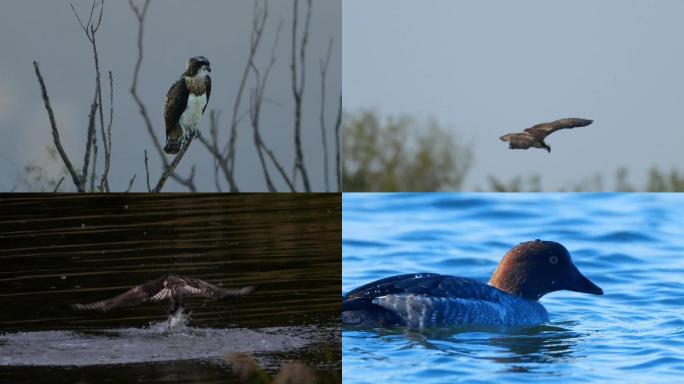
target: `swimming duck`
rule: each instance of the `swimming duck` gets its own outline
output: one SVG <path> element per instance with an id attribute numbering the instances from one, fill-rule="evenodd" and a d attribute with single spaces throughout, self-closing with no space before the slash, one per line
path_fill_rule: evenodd
<path id="1" fill-rule="evenodd" d="M 398 275 L 375 281 L 352 290 L 343 296 L 342 313 L 343 323 L 371 327 L 404 326 L 417 329 L 458 325 L 528 326 L 549 322 L 548 312 L 538 300 L 547 293 L 562 290 L 567 290 L 598 295 L 603 295 L 602 289 L 580 273 L 572 261 L 569 253 L 563 245 L 552 241 L 535 240 L 519 244 L 506 253 L 487 284 L 469 278 L 428 273 Z"/>

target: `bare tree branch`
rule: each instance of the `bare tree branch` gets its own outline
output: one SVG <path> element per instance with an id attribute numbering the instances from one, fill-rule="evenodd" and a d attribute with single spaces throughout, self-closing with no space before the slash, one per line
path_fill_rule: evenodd
<path id="1" fill-rule="evenodd" d="M 105 163 L 109 163 L 107 159 L 111 156 L 110 150 L 111 146 L 108 143 L 104 128 L 103 105 L 101 87 L 101 73 L 99 65 L 99 57 L 96 42 L 96 34 L 100 27 L 103 18 L 104 0 L 99 1 L 93 0 L 88 21 L 84 24 L 72 3 L 71 8 L 92 47 L 93 52 L 96 80 L 96 85 L 95 89 L 96 95 L 95 101 L 99 107 L 99 119 L 104 151 Z M 92 142 L 89 141 L 86 152 L 90 154 L 90 147 L 93 146 L 93 167 L 90 179 L 90 191 L 94 190 L 95 177 L 97 158 L 97 136 L 88 132 L 88 137 L 92 138 Z M 93 22 L 93 17 L 98 4 L 99 6 L 99 13 L 97 22 Z M 106 190 L 109 191 L 108 184 L 105 178 Z M 93 124 L 92 128 L 94 131 L 95 127 Z"/>
<path id="2" fill-rule="evenodd" d="M 134 175 L 130 181 L 127 189 L 125 192 L 127 193 L 130 192 L 131 189 L 135 180 L 137 175 L 135 173 Z"/>
<path id="3" fill-rule="evenodd" d="M 144 156 L 145 161 L 146 179 L 147 191 L 150 192 L 151 192 L 150 181 L 149 175 L 148 158 L 147 151 L 145 148 L 145 153 L 144 151 L 145 157 Z"/>
<path id="4" fill-rule="evenodd" d="M 333 45 L 333 40 L 331 37 L 329 44 L 325 60 L 321 59 L 320 62 L 321 88 L 321 97 L 320 120 L 322 141 L 324 160 L 324 179 L 326 192 L 330 192 L 329 183 L 329 170 L 328 159 L 327 136 L 325 126 L 325 113 L 326 91 L 326 82 L 328 69 Z"/>
<path id="5" fill-rule="evenodd" d="M 39 65 L 37 61 L 33 61 L 34 69 L 40 85 L 42 93 L 42 97 L 49 117 L 54 144 L 71 177 L 74 184 L 79 192 L 86 192 L 81 188 L 82 184 L 80 178 L 68 157 L 61 143 L 57 126 L 54 116 L 54 113 L 47 92 L 44 80 L 39 69 Z"/>
<path id="6" fill-rule="evenodd" d="M 239 123 L 239 116 L 240 106 L 245 88 L 250 69 L 250 65 L 253 61 L 258 49 L 263 33 L 266 21 L 268 17 L 268 0 L 265 0 L 262 7 L 259 7 L 259 1 L 254 2 L 254 14 L 252 26 L 252 32 L 250 40 L 250 50 L 247 61 L 240 82 L 233 107 L 229 140 L 224 150 L 227 154 L 228 170 L 227 179 L 231 192 L 239 192 L 234 179 L 235 159 L 235 145 L 237 137 L 237 127 Z"/>
<path id="7" fill-rule="evenodd" d="M 250 114 L 252 124 L 254 132 L 254 140 L 264 175 L 267 187 L 269 192 L 276 192 L 276 189 L 272 181 L 263 155 L 261 138 L 259 132 L 259 120 L 261 104 L 259 100 L 260 94 L 259 84 L 257 87 L 252 93 L 251 101 L 252 111 Z M 258 72 L 255 68 L 257 72 L 257 79 L 258 77 Z"/>
<path id="8" fill-rule="evenodd" d="M 163 188 L 169 176 L 171 176 L 187 151 L 194 138 L 197 136 L 192 135 L 189 140 L 184 141 L 178 153 L 175 157 L 171 163 L 163 172 L 157 184 L 151 192 L 159 193 Z M 194 177 L 195 172 L 195 168 L 193 165 L 189 178 L 191 181 Z"/>
<path id="9" fill-rule="evenodd" d="M 237 127 L 245 115 L 249 115 L 253 128 L 256 124 L 254 135 L 255 144 L 266 180 L 268 190 L 276 191 L 275 185 L 270 176 L 264 155 L 265 152 L 277 168 L 282 168 L 273 154 L 265 145 L 259 131 L 259 117 L 261 113 L 261 106 L 268 101 L 264 95 L 264 91 L 268 76 L 275 62 L 275 50 L 278 44 L 282 22 L 279 24 L 271 55 L 271 60 L 263 76 L 255 65 L 255 58 L 261 42 L 268 16 L 268 0 L 261 2 L 257 0 L 254 4 L 254 14 L 252 22 L 252 30 L 250 38 L 250 49 L 246 64 L 241 78 L 233 108 L 233 113 L 231 118 L 229 139 L 223 149 L 219 149 L 216 124 L 212 122 L 211 141 L 200 136 L 200 141 L 214 157 L 215 184 L 220 188 L 217 177 L 219 170 L 223 173 L 231 192 L 237 192 L 238 189 L 234 179 L 235 161 L 235 144 L 237 137 Z M 256 80 L 256 86 L 250 91 L 250 106 L 244 114 L 240 114 L 240 107 L 250 73 L 254 73 Z M 289 188 L 294 191 L 293 183 L 289 179 L 286 174 L 282 173 Z"/>
<path id="10" fill-rule="evenodd" d="M 291 65 L 292 83 L 292 87 L 295 104 L 295 124 L 294 128 L 295 158 L 294 172 L 299 171 L 302 177 L 304 187 L 307 192 L 311 191 L 309 180 L 304 162 L 301 139 L 302 106 L 305 80 L 305 55 L 308 38 L 312 7 L 312 0 L 307 0 L 307 11 L 305 23 L 299 48 L 299 64 L 297 57 L 297 41 L 299 4 L 299 0 L 294 0 L 293 5 L 292 42 L 292 60 Z M 299 78 L 298 75 L 298 64 L 299 66 Z"/>
<path id="11" fill-rule="evenodd" d="M 276 37 L 272 48 L 270 60 L 262 78 L 261 74 L 253 60 L 250 61 L 250 67 L 254 73 L 256 80 L 256 86 L 252 91 L 252 95 L 250 101 L 250 118 L 254 133 L 254 142 L 260 161 L 269 192 L 275 192 L 276 190 L 269 173 L 264 156 L 264 152 L 268 153 L 270 159 L 279 170 L 284 169 L 277 160 L 270 149 L 265 144 L 259 130 L 260 124 L 261 107 L 264 105 L 264 94 L 269 75 L 276 62 L 276 50 L 283 23 L 281 22 L 278 26 L 276 33 Z M 289 180 L 286 173 L 281 172 L 281 175 L 292 192 L 295 192 L 294 184 Z"/>
<path id="12" fill-rule="evenodd" d="M 212 140 L 213 145 L 216 147 L 218 140 L 218 131 L 220 112 L 212 109 L 210 112 L 210 136 Z M 213 157 L 214 169 L 214 181 L 217 192 L 223 192 L 220 184 L 219 177 L 219 172 L 220 166 L 218 157 Z M 209 144 L 205 141 L 200 141 L 206 146 Z"/>
<path id="13" fill-rule="evenodd" d="M 271 149 L 268 149 L 262 142 L 262 146 L 264 150 L 278 170 L 281 176 L 287 184 L 291 192 L 296 192 L 296 188 L 293 181 L 290 180 L 286 172 L 282 166 L 277 160 Z"/>
<path id="14" fill-rule="evenodd" d="M 340 95 L 339 99 L 337 119 L 335 125 L 336 152 L 336 163 L 337 179 L 337 183 L 338 191 L 342 193 L 341 176 L 341 161 L 340 156 L 341 148 L 340 137 L 341 139 L 340 132 L 341 123 L 342 115 L 342 95 Z"/>
<path id="15" fill-rule="evenodd" d="M 134 4 L 133 0 L 129 0 L 130 7 L 135 14 L 138 21 L 138 37 L 137 41 L 138 51 L 138 55 L 134 71 L 133 80 L 130 91 L 139 109 L 144 121 L 149 134 L 153 141 L 154 146 L 159 154 L 161 160 L 165 171 L 171 169 L 173 173 L 175 166 L 171 167 L 168 161 L 153 127 L 145 106 L 141 99 L 137 93 L 137 85 L 143 58 L 143 45 L 144 23 L 147 12 L 149 6 L 150 0 L 145 0 L 142 10 Z M 175 181 L 189 189 L 192 193 L 197 191 L 194 181 L 194 172 L 186 178 L 184 178 L 174 173 L 166 176 L 170 177 Z M 179 161 L 180 152 L 172 162 Z"/>
<path id="16" fill-rule="evenodd" d="M 105 162 L 104 169 L 100 183 L 100 191 L 110 192 L 108 181 L 108 175 L 110 166 L 111 154 L 111 134 L 113 119 L 113 115 L 114 111 L 113 106 L 113 80 L 112 73 L 113 72 L 109 71 L 110 99 L 110 118 L 108 124 L 107 133 L 107 137 L 104 141 L 105 145 Z"/>
<path id="17" fill-rule="evenodd" d="M 61 185 L 65 178 L 66 177 L 62 176 L 56 185 L 53 191 L 53 193 L 58 191 L 60 186 L 61 186 Z"/>
<path id="18" fill-rule="evenodd" d="M 91 150 L 93 145 L 95 134 L 95 117 L 97 110 L 98 103 L 97 102 L 97 92 L 95 92 L 89 115 L 89 120 L 87 133 L 87 141 L 82 172 L 80 179 L 82 184 L 81 188 L 84 193 L 85 191 L 85 185 L 87 178 L 88 174 L 88 170 L 89 160 L 91 156 Z"/>
<path id="19" fill-rule="evenodd" d="M 90 181 L 89 190 L 90 192 L 94 192 L 95 181 L 95 177 L 97 168 L 98 149 L 97 142 L 97 135 L 93 135 L 92 145 L 93 149 L 92 158 L 92 165 L 90 175 Z"/>

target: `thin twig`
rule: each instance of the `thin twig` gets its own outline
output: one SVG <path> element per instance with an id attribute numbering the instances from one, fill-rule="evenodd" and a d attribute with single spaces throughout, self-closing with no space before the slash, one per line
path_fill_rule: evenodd
<path id="1" fill-rule="evenodd" d="M 341 123 L 342 115 L 342 95 L 340 95 L 339 99 L 337 119 L 335 125 L 336 152 L 336 163 L 337 179 L 337 183 L 338 191 L 342 193 L 341 176 L 341 161 L 340 156 L 341 148 L 340 137 L 341 139 L 340 132 Z"/>
<path id="2" fill-rule="evenodd" d="M 283 167 L 277 160 L 273 152 L 262 143 L 262 147 L 273 163 L 288 186 L 291 192 L 296 192 L 296 187 L 294 181 L 289 178 L 286 171 Z"/>
<path id="3" fill-rule="evenodd" d="M 276 192 L 275 186 L 274 186 L 267 168 L 262 149 L 262 145 L 261 138 L 259 134 L 259 120 L 261 104 L 258 99 L 260 92 L 258 82 L 257 85 L 257 89 L 252 92 L 251 103 L 253 112 L 250 115 L 254 132 L 254 140 L 257 151 L 264 175 L 268 191 L 271 192 Z M 257 80 L 258 78 L 258 72 L 257 74 Z"/>
<path id="4" fill-rule="evenodd" d="M 56 185 L 53 191 L 53 193 L 58 192 L 59 188 L 64 180 L 65 178 L 66 177 L 62 176 Z"/>
<path id="5" fill-rule="evenodd" d="M 71 177 L 74 184 L 79 192 L 84 192 L 81 188 L 81 182 L 79 177 L 67 155 L 61 143 L 57 126 L 55 119 L 54 114 L 46 88 L 44 80 L 40 71 L 38 61 L 33 61 L 34 69 L 40 85 L 42 93 L 42 97 L 48 114 L 54 143 Z"/>
<path id="6" fill-rule="evenodd" d="M 218 160 L 214 157 L 214 181 L 216 189 L 217 192 L 222 193 L 223 193 L 223 189 L 221 187 L 219 179 L 219 164 Z"/>
<path id="7" fill-rule="evenodd" d="M 321 88 L 321 98 L 320 119 L 322 143 L 324 159 L 324 179 L 326 192 L 330 192 L 329 185 L 329 171 L 328 158 L 327 135 L 325 127 L 325 113 L 326 91 L 326 82 L 328 69 L 333 45 L 333 40 L 331 37 L 329 44 L 325 60 L 321 59 L 320 62 Z"/>
<path id="8" fill-rule="evenodd" d="M 147 151 L 145 148 L 145 153 L 144 151 L 145 157 L 144 156 L 145 161 L 146 179 L 147 191 L 150 192 L 151 192 L 150 181 L 149 175 L 148 158 Z"/>
<path id="9" fill-rule="evenodd" d="M 220 112 L 212 109 L 210 112 L 210 137 L 211 135 L 213 145 L 216 146 L 218 141 L 218 131 Z M 214 169 L 214 181 L 217 192 L 223 192 L 220 184 L 219 177 L 219 172 L 220 166 L 218 157 L 213 157 Z M 201 141 L 205 146 L 209 144 L 204 141 Z"/>
<path id="10" fill-rule="evenodd" d="M 97 135 L 93 135 L 93 141 L 92 145 L 93 149 L 92 158 L 92 164 L 90 176 L 90 183 L 89 190 L 90 192 L 94 192 L 96 169 L 97 171 L 97 160 L 98 156 Z"/>
<path id="11" fill-rule="evenodd" d="M 125 192 L 127 193 L 130 192 L 131 189 L 135 180 L 137 175 L 135 173 L 134 175 L 130 181 L 127 189 Z"/>

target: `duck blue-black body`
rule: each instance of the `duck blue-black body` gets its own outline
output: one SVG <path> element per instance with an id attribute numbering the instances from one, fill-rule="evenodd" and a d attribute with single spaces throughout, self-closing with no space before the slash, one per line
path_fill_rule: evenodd
<path id="1" fill-rule="evenodd" d="M 344 324 L 372 327 L 405 326 L 412 328 L 438 327 L 460 325 L 523 326 L 537 325 L 549 321 L 548 313 L 538 299 L 547 293 L 559 290 L 569 290 L 600 295 L 604 292 L 578 271 L 565 247 L 556 242 L 536 240 L 519 244 L 506 254 L 493 274 L 488 285 L 469 278 L 428 273 L 399 275 L 375 281 L 352 290 L 343 297 L 342 318 Z"/>

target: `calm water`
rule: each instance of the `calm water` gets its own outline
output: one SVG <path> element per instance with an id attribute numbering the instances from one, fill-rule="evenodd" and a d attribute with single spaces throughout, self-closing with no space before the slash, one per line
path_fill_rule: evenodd
<path id="1" fill-rule="evenodd" d="M 486 281 L 506 251 L 520 242 L 538 238 L 557 241 L 567 247 L 579 269 L 605 291 L 604 297 L 564 291 L 552 293 L 541 299 L 551 317 L 551 323 L 525 330 L 492 332 L 470 329 L 418 333 L 403 330 L 343 331 L 343 375 L 345 383 L 409 382 L 425 383 L 470 382 L 612 382 L 629 383 L 652 382 L 681 382 L 684 375 L 684 196 L 661 194 L 519 194 L 512 195 L 462 194 L 345 195 L 343 199 L 343 292 L 381 277 L 408 272 L 433 272 L 465 276 Z"/>
<path id="2" fill-rule="evenodd" d="M 230 352 L 241 352 L 253 357 L 261 368 L 274 375 L 286 360 L 300 361 L 329 378 L 341 377 L 339 312 L 340 298 L 341 199 L 339 195 L 189 195 L 119 195 L 97 196 L 71 195 L 6 195 L 0 197 L 0 374 L 0 382 L 63 382 L 140 382 L 177 381 L 230 383 L 236 380 L 225 359 Z M 190 313 L 182 319 L 185 325 L 166 332 L 168 304 L 149 304 L 102 313 L 72 311 L 68 305 L 110 298 L 133 286 L 169 273 L 195 277 L 230 288 L 257 284 L 258 290 L 251 295 L 228 301 L 185 300 L 184 305 Z"/>

